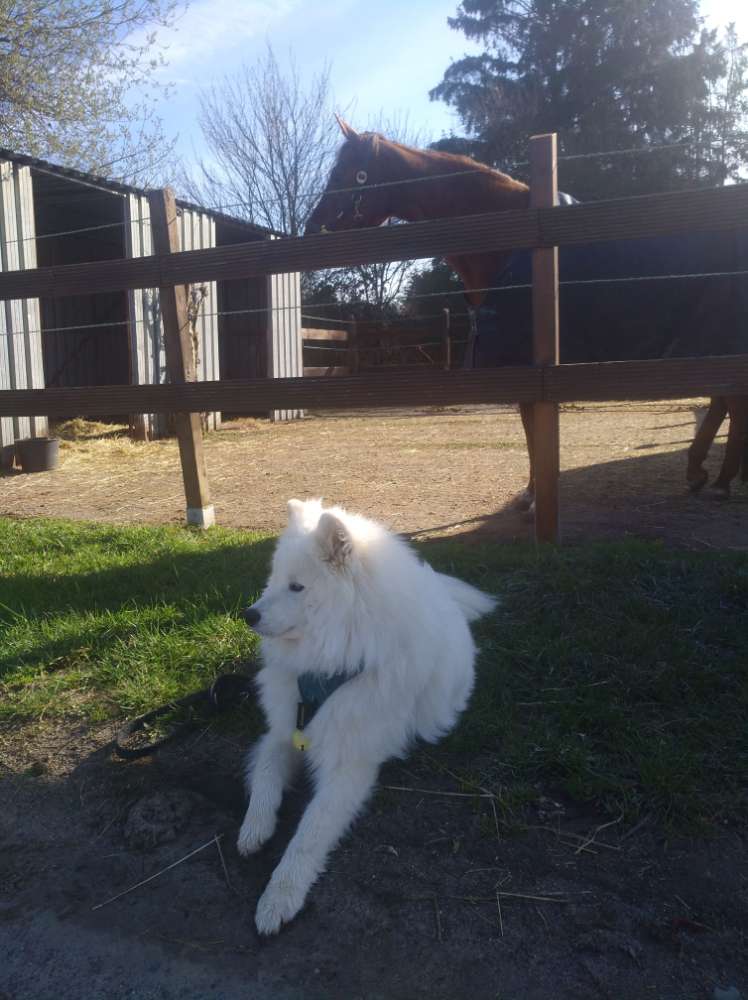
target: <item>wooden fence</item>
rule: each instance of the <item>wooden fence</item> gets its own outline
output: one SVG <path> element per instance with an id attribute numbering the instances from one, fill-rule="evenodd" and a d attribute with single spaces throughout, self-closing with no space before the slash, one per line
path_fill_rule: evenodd
<path id="1" fill-rule="evenodd" d="M 534 402 L 537 406 L 540 450 L 536 471 L 537 490 L 536 537 L 544 541 L 558 540 L 558 403 L 570 401 L 647 399 L 748 393 L 748 355 L 558 366 L 558 298 L 556 246 L 700 231 L 731 230 L 745 225 L 748 218 L 748 183 L 713 189 L 626 198 L 581 205 L 554 207 L 556 169 L 555 136 L 541 136 L 531 139 L 531 208 L 521 210 L 176 253 L 159 253 L 149 257 L 0 273 L 0 301 L 149 287 L 167 290 L 186 283 L 397 260 L 523 248 L 533 248 L 534 367 L 483 370 L 415 372 L 243 381 L 0 391 L 0 416 L 53 416 L 72 413 L 237 411 L 267 409 L 346 409 L 433 404 Z M 180 440 L 186 491 L 208 510 L 207 482 L 199 484 L 199 429 Z M 171 341 L 178 351 L 180 325 L 185 323 L 178 301 L 171 320 L 177 329 Z"/>
<path id="2" fill-rule="evenodd" d="M 446 308 L 438 318 L 439 328 L 432 320 L 428 325 L 396 322 L 385 325 L 381 322 L 348 320 L 342 328 L 326 329 L 303 327 L 301 331 L 304 351 L 304 376 L 335 376 L 356 374 L 360 371 L 372 371 L 382 368 L 440 367 L 448 371 L 452 366 L 453 349 L 450 310 Z"/>
<path id="3" fill-rule="evenodd" d="M 303 374 L 307 377 L 350 375 L 357 370 L 357 357 L 353 357 L 352 353 L 355 349 L 355 325 L 349 324 L 348 328 L 330 330 L 302 327 L 301 331 L 304 353 L 304 363 Z M 310 350 L 320 353 L 307 358 Z M 313 363 L 307 364 L 307 360 Z"/>

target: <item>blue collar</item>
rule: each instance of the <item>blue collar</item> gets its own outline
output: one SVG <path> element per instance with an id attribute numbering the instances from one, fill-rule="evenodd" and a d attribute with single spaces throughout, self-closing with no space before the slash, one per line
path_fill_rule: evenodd
<path id="1" fill-rule="evenodd" d="M 301 724 L 297 728 L 302 729 L 304 725 L 308 723 L 316 712 L 322 705 L 339 687 L 363 671 L 363 663 L 361 663 L 356 671 L 348 673 L 342 672 L 331 675 L 326 675 L 313 672 L 306 672 L 300 675 L 297 681 L 300 701 L 299 708 L 304 710 L 300 713 Z"/>

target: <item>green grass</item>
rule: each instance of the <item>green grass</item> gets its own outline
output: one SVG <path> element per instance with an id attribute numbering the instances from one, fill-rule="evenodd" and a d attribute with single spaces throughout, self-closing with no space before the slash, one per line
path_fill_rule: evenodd
<path id="1" fill-rule="evenodd" d="M 175 528 L 121 527 L 42 520 L 0 520 L 0 718 L 80 714 L 95 719 L 122 714 L 137 714 L 208 683 L 216 673 L 253 654 L 255 640 L 237 613 L 262 586 L 273 542 L 263 536 L 222 531 L 198 532 Z"/>
<path id="2" fill-rule="evenodd" d="M 748 754 L 748 558 L 732 553 L 676 553 L 654 544 L 632 542 L 535 551 L 530 545 L 463 545 L 454 541 L 431 541 L 419 548 L 437 568 L 459 575 L 503 596 L 501 610 L 475 628 L 481 651 L 477 689 L 457 730 L 427 758 L 436 769 L 446 761 L 466 779 L 501 791 L 507 817 L 541 788 L 633 819 L 649 811 L 669 821 L 708 826 L 745 817 Z M 271 538 L 218 528 L 204 534 L 176 528 L 119 527 L 52 521 L 0 520 L 0 720 L 78 715 L 94 720 L 135 714 L 208 684 L 214 675 L 253 654 L 254 640 L 238 616 L 239 609 L 262 588 L 272 548 Z"/>

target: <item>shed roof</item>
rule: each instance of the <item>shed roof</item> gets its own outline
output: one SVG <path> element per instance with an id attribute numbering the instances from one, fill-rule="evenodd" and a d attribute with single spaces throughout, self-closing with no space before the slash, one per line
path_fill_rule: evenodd
<path id="1" fill-rule="evenodd" d="M 0 147 L 0 160 L 8 161 L 28 166 L 33 170 L 67 179 L 66 180 L 113 193 L 147 195 L 148 189 L 77 170 L 24 154 L 20 154 L 6 148 Z M 245 229 L 259 235 L 282 235 L 275 231 L 221 211 L 177 198 L 178 207 L 203 213 L 225 223 Z"/>

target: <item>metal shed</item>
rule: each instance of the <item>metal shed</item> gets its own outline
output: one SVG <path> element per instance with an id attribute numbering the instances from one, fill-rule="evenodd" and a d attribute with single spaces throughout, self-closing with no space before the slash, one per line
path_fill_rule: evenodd
<path id="1" fill-rule="evenodd" d="M 0 303 L 0 389 L 42 388 L 44 384 L 39 307 L 38 300 L 14 300 Z M 0 271 L 16 270 L 36 267 L 31 178 L 29 168 L 0 159 Z M 0 422 L 0 454 L 5 464 L 9 459 L 8 450 L 17 439 L 44 436 L 47 432 L 47 418 L 1 417 Z"/>
<path id="2" fill-rule="evenodd" d="M 0 389 L 119 384 L 158 384 L 167 380 L 158 290 L 146 290 L 3 303 L 0 309 Z M 146 191 L 0 149 L 0 271 L 150 255 L 153 251 Z M 295 274 L 252 279 L 211 282 L 191 290 L 197 379 L 300 376 L 301 338 L 299 275 Z M 272 238 L 276 235 L 238 218 L 178 200 L 180 247 L 190 250 Z M 16 439 L 47 434 L 46 418 L 1 418 L 0 443 L 6 454 Z M 168 416 L 151 414 L 111 415 L 129 420 L 133 435 L 149 439 L 168 433 Z M 204 424 L 208 430 L 220 427 L 221 413 L 205 414 Z M 274 411 L 272 419 L 293 419 L 300 411 Z"/>

